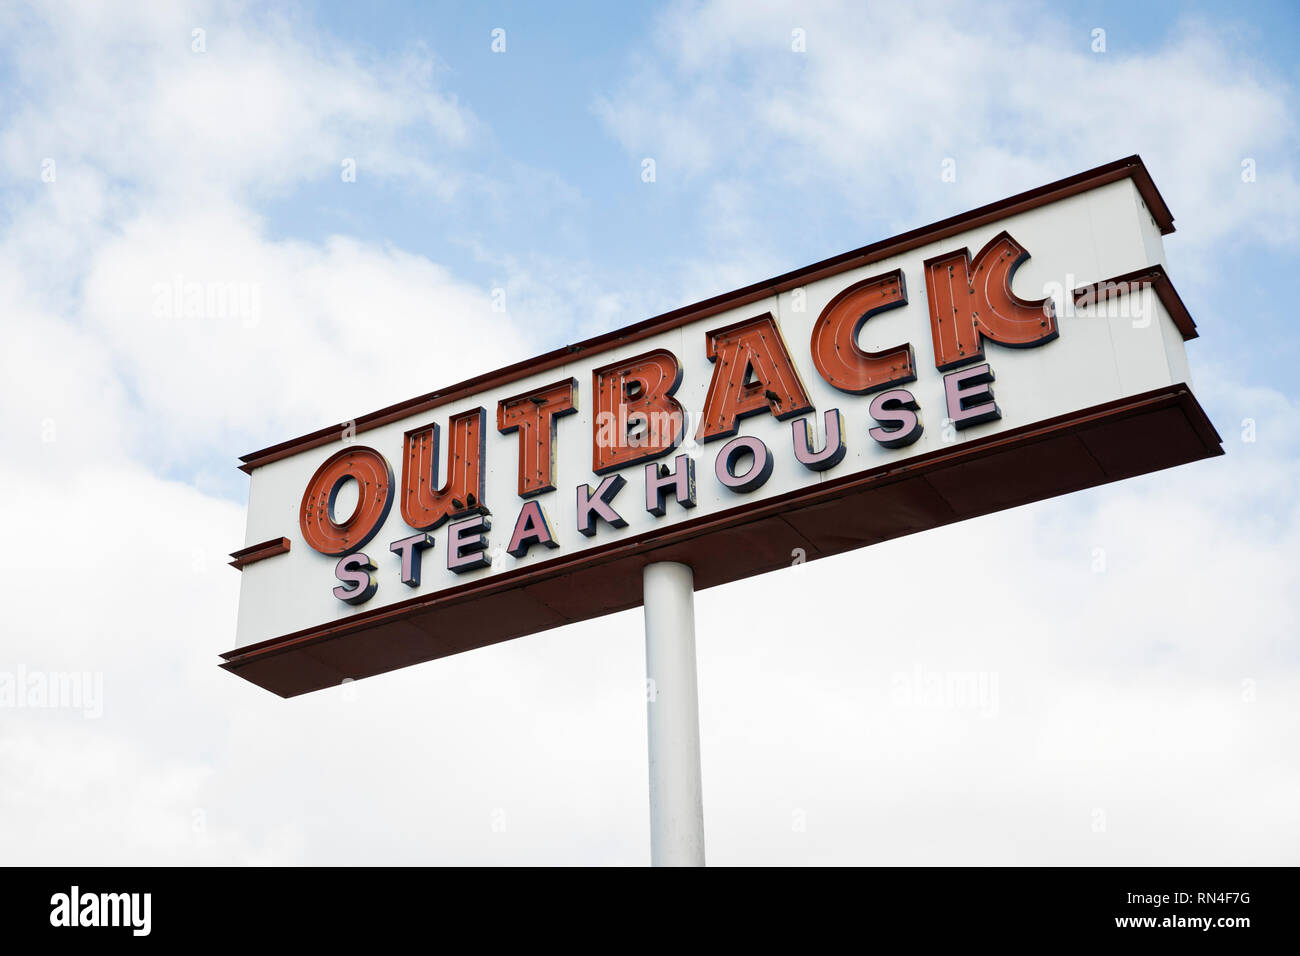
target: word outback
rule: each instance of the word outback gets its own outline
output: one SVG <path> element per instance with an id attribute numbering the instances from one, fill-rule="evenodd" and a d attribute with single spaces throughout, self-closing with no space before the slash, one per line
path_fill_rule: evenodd
<path id="1" fill-rule="evenodd" d="M 389 460 L 374 447 L 350 446 L 327 459 L 310 479 L 300 503 L 299 524 L 305 543 L 323 555 L 336 556 L 334 597 L 353 606 L 368 602 L 379 589 L 376 559 L 363 549 L 384 524 L 395 501 L 411 533 L 388 543 L 401 585 L 419 588 L 424 554 L 436 546 L 432 531 L 445 524 L 445 566 L 456 575 L 490 566 L 491 513 L 485 501 L 487 409 L 479 407 L 449 417 L 445 438 L 437 422 L 404 433 L 399 485 Z M 658 348 L 591 371 L 592 473 L 600 482 L 576 484 L 575 532 L 590 540 L 605 526 L 624 529 L 629 508 L 642 508 L 655 518 L 696 505 L 696 461 L 689 454 L 676 454 L 692 421 L 674 395 L 684 379 L 681 361 L 671 350 Z M 713 460 L 713 479 L 740 496 L 761 488 L 773 472 L 775 452 L 757 437 L 738 435 L 740 420 L 760 414 L 791 422 L 786 452 L 811 473 L 831 469 L 844 458 L 849 439 L 839 407 L 823 411 L 820 443 L 810 431 L 810 414 L 816 412 L 776 319 L 768 313 L 706 332 L 705 349 L 713 371 L 693 438 L 698 444 L 722 443 Z M 924 263 L 936 369 L 943 373 L 944 416 L 958 430 L 1002 417 L 993 395 L 994 371 L 984 359 L 984 340 L 1021 348 L 1046 344 L 1059 335 L 1052 300 L 1024 301 L 1011 293 L 1011 275 L 1029 254 L 1004 231 L 972 258 L 965 248 Z M 817 374 L 839 393 L 870 397 L 868 438 L 892 450 L 916 443 L 923 429 L 918 401 L 904 385 L 916 381 L 916 359 L 910 342 L 874 353 L 860 349 L 857 335 L 869 317 L 908 303 L 903 273 L 896 270 L 855 283 L 832 298 L 814 324 L 808 351 Z M 496 431 L 517 437 L 517 493 L 521 501 L 504 552 L 517 559 L 560 545 L 538 497 L 556 491 L 556 437 L 565 417 L 578 410 L 579 382 L 571 377 L 498 401 Z M 357 502 L 349 517 L 336 516 L 341 489 L 355 481 Z M 638 498 L 624 492 L 629 480 L 618 471 L 639 470 Z"/>

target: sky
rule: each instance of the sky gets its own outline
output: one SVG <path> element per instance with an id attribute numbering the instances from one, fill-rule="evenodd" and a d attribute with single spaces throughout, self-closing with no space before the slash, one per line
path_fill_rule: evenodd
<path id="1" fill-rule="evenodd" d="M 0 706 L 0 860 L 32 864 L 644 864 L 649 861 L 643 632 L 640 611 L 609 616 L 287 701 L 218 669 L 218 653 L 232 648 L 240 575 L 224 562 L 243 542 L 247 483 L 236 456 L 1137 152 L 1177 219 L 1165 243 L 1169 272 L 1201 333 L 1187 345 L 1195 391 L 1224 440 L 1223 457 L 982 518 L 779 572 L 817 614 L 816 630 L 766 603 L 770 575 L 698 593 L 696 603 L 707 856 L 711 864 L 1300 864 L 1300 503 L 1300 336 L 1289 294 L 1300 264 L 1300 8 L 1288 3 L 980 3 L 346 4 L 48 2 L 0 6 L 0 524 L 12 600 L 0 630 L 0 674 L 84 675 L 77 706 Z M 189 281 L 237 288 L 246 307 L 237 318 L 187 317 L 170 290 Z M 916 688 L 971 677 L 985 691 L 975 700 L 929 699 Z M 982 556 L 959 581 L 943 578 L 934 554 L 955 547 Z M 898 596 L 868 627 L 857 604 L 872 592 Z M 944 604 L 977 610 L 960 632 L 943 623 Z M 1007 594 L 1006 569 L 1028 587 Z"/>

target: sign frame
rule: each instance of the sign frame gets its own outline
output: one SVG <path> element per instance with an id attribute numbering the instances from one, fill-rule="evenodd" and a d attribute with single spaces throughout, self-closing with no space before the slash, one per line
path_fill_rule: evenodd
<path id="1" fill-rule="evenodd" d="M 642 601 L 641 569 L 656 561 L 680 562 L 694 568 L 696 588 L 706 588 L 790 565 L 793 554 L 807 561 L 983 514 L 1223 453 L 1220 439 L 1186 383 L 1174 384 L 984 436 L 867 470 L 814 482 L 801 488 L 552 557 L 279 636 L 224 653 L 222 667 L 285 698 L 640 605 Z M 1173 231 L 1173 218 L 1139 157 L 1133 156 L 909 232 L 379 410 L 347 424 L 359 434 L 521 379 L 597 357 L 608 351 L 836 275 L 1122 179 L 1130 179 L 1162 236 Z M 1074 303 L 1100 302 L 1121 279 L 1127 289 L 1152 289 L 1185 341 L 1196 336 L 1195 325 L 1159 264 L 1073 290 Z M 240 468 L 247 472 L 338 440 L 343 423 L 242 456 Z M 288 552 L 287 538 L 276 538 L 235 551 L 231 564 L 240 568 Z M 644 465 L 624 464 L 630 476 Z"/>

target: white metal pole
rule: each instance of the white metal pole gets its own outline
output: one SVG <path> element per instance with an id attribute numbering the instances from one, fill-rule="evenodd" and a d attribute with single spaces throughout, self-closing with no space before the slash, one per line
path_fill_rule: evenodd
<path id="1" fill-rule="evenodd" d="M 693 571 L 688 565 L 672 562 L 649 563 L 643 570 L 643 596 L 646 640 L 651 858 L 652 866 L 704 866 L 705 860 L 693 597 Z"/>

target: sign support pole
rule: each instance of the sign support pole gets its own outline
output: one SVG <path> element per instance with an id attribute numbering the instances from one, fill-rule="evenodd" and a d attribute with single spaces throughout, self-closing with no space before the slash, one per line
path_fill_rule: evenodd
<path id="1" fill-rule="evenodd" d="M 694 583 L 692 567 L 677 562 L 654 562 L 643 569 L 643 596 L 646 642 L 651 866 L 705 866 L 697 679 L 693 601 Z"/>

